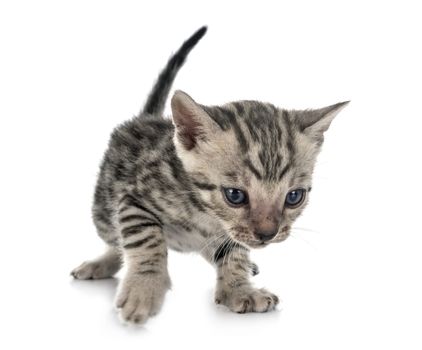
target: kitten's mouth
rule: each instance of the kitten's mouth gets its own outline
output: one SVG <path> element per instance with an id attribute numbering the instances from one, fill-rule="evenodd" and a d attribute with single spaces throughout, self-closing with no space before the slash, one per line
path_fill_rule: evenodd
<path id="1" fill-rule="evenodd" d="M 234 235 L 233 239 L 239 243 L 240 244 L 249 248 L 256 249 L 261 249 L 273 243 L 279 243 L 287 239 L 289 235 L 290 227 L 291 226 L 284 226 L 279 232 L 273 239 L 267 241 L 255 240 L 243 240 L 239 239 Z"/>
<path id="2" fill-rule="evenodd" d="M 272 242 L 255 242 L 257 243 L 249 244 L 251 247 L 252 248 L 258 249 L 263 248 L 269 245 Z"/>
<path id="3" fill-rule="evenodd" d="M 273 242 L 269 241 L 268 242 L 256 241 L 241 241 L 237 239 L 236 240 L 237 242 L 242 245 L 248 248 L 256 249 L 260 249 L 265 247 L 271 244 Z"/>
<path id="4" fill-rule="evenodd" d="M 269 245 L 271 242 L 254 241 L 250 240 L 243 240 L 238 238 L 234 235 L 232 235 L 232 237 L 233 241 L 237 242 L 237 243 L 246 248 L 258 249 L 263 248 Z"/>

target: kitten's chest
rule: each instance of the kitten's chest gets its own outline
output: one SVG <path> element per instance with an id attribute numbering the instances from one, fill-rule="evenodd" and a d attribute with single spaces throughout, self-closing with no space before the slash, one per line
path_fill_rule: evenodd
<path id="1" fill-rule="evenodd" d="M 163 232 L 166 240 L 169 247 L 177 251 L 189 252 L 202 250 L 207 244 L 209 242 L 219 235 L 223 234 L 223 230 L 219 223 L 214 218 L 204 215 L 199 215 L 187 221 L 183 221 L 173 220 L 167 223 L 163 227 Z"/>

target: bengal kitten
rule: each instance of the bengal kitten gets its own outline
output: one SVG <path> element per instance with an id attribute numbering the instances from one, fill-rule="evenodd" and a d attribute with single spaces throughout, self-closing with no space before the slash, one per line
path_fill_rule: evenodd
<path id="1" fill-rule="evenodd" d="M 196 251 L 217 268 L 216 303 L 225 305 L 234 312 L 265 312 L 274 309 L 279 301 L 277 296 L 264 289 L 256 289 L 250 281 L 250 276 L 258 273 L 257 266 L 249 260 L 249 248 L 261 248 L 273 243 L 284 241 L 288 237 L 291 226 L 307 204 L 314 164 L 323 142 L 323 135 L 336 115 L 348 102 L 343 102 L 325 108 L 310 110 L 285 110 L 268 103 L 253 101 L 239 101 L 217 106 L 200 105 L 184 92 L 176 91 L 171 99 L 172 119 L 163 118 L 163 111 L 174 79 L 190 51 L 206 33 L 206 27 L 202 27 L 187 40 L 169 60 L 153 88 L 142 111 L 139 115 L 117 127 L 113 132 L 101 165 L 93 205 L 93 219 L 99 235 L 108 245 L 108 251 L 96 259 L 85 262 L 70 273 L 77 279 L 94 279 L 109 278 L 119 271 L 124 261 L 128 269 L 119 287 L 116 302 L 122 320 L 140 325 L 160 310 L 170 282 L 167 266 L 167 248 L 185 252 Z"/>

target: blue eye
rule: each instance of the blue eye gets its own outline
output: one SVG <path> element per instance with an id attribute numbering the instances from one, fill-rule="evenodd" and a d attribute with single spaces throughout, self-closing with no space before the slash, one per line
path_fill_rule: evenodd
<path id="1" fill-rule="evenodd" d="M 285 202 L 286 206 L 292 208 L 298 207 L 303 201 L 304 200 L 306 191 L 303 189 L 296 189 L 294 190 L 289 192 L 286 197 Z"/>
<path id="2" fill-rule="evenodd" d="M 247 196 L 245 192 L 239 189 L 233 188 L 223 188 L 224 194 L 229 204 L 236 206 L 240 206 L 247 203 Z"/>

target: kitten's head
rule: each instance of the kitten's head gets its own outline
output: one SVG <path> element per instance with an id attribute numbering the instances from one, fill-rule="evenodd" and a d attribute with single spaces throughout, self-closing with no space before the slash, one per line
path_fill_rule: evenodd
<path id="1" fill-rule="evenodd" d="M 229 103 L 220 107 L 210 107 L 199 105 L 189 95 L 177 90 L 172 99 L 173 121 L 176 129 L 174 139 L 176 150 L 187 171 L 194 179 L 194 183 L 203 200 L 235 241 L 250 247 L 261 247 L 273 242 L 280 242 L 287 238 L 292 224 L 302 211 L 308 200 L 308 194 L 311 189 L 311 180 L 315 162 L 323 141 L 323 134 L 328 128 L 334 117 L 348 102 L 344 102 L 317 110 L 289 111 L 279 109 L 270 104 L 253 101 L 244 101 Z"/>

